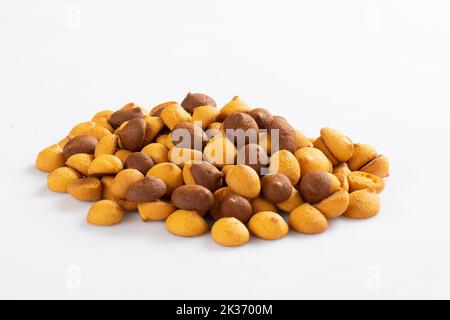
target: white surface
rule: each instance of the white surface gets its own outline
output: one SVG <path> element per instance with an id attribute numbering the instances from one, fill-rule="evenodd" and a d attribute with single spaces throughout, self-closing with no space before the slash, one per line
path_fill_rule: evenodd
<path id="1" fill-rule="evenodd" d="M 448 1 L 123 1 L 30 1 L 5 1 L 0 11 L 0 64 L 2 152 L 0 246 L 0 298 L 285 298 L 449 298 L 450 266 L 448 247 L 450 240 L 448 123 L 450 112 L 450 26 Z M 131 100 L 149 107 L 166 100 L 181 100 L 188 91 L 207 92 L 222 106 L 237 93 L 254 106 L 264 106 L 290 119 L 293 124 L 311 136 L 317 135 L 321 127 L 329 125 L 339 128 L 355 140 L 372 144 L 392 159 L 392 173 L 382 197 L 382 212 L 376 218 L 366 221 L 337 220 L 332 222 L 329 230 L 321 236 L 306 236 L 292 233 L 282 241 L 270 242 L 255 240 L 240 249 L 226 249 L 215 245 L 208 235 L 194 239 L 175 238 L 166 232 L 162 223 L 142 223 L 137 215 L 129 215 L 123 223 L 111 228 L 97 228 L 84 223 L 89 205 L 46 190 L 46 175 L 33 169 L 35 156 L 44 147 L 63 137 L 74 124 L 89 119 L 97 110 L 120 107 Z"/>

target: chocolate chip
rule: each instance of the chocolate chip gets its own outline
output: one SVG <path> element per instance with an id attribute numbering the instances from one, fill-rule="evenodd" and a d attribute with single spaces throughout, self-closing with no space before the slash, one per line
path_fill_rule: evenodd
<path id="1" fill-rule="evenodd" d="M 108 120 L 109 124 L 114 128 L 117 128 L 125 122 L 137 118 L 144 118 L 144 114 L 142 112 L 141 108 L 137 107 L 134 108 L 125 110 L 119 110 L 111 114 Z"/>
<path id="2" fill-rule="evenodd" d="M 117 133 L 124 149 L 131 151 L 136 151 L 140 150 L 144 141 L 146 128 L 146 123 L 143 119 L 139 118 L 134 118 L 136 119 L 131 120 Z"/>
<path id="3" fill-rule="evenodd" d="M 274 173 L 276 174 L 271 174 L 266 176 L 261 179 L 261 185 L 262 195 L 264 199 L 270 202 L 275 204 L 280 203 L 286 200 L 292 195 L 293 187 L 288 177 L 283 174 L 279 173 Z"/>
<path id="4" fill-rule="evenodd" d="M 185 185 L 175 189 L 171 197 L 172 203 L 178 208 L 184 210 L 195 210 L 199 214 L 203 215 L 210 210 L 213 205 L 214 201 L 214 196 L 209 190 L 202 186 L 198 185 Z"/>
<path id="5" fill-rule="evenodd" d="M 213 165 L 207 162 L 200 163 L 195 163 L 191 165 L 190 171 L 196 183 L 206 188 L 212 192 L 214 192 L 220 188 L 221 188 L 223 181 L 223 174 Z"/>
<path id="6" fill-rule="evenodd" d="M 267 109 L 261 108 L 257 108 L 252 110 L 249 114 L 256 122 L 258 125 L 260 129 L 267 129 L 269 123 L 272 119 L 272 115 Z"/>
<path id="7" fill-rule="evenodd" d="M 129 201 L 139 203 L 150 202 L 156 200 L 160 198 L 166 194 L 167 190 L 165 183 L 161 180 L 155 177 L 150 176 L 136 182 L 129 187 L 126 193 L 126 199 Z"/>
<path id="8" fill-rule="evenodd" d="M 192 122 L 180 122 L 175 125 L 172 131 L 172 141 L 176 147 L 180 148 L 195 149 L 201 151 L 203 147 L 208 140 L 208 138 L 202 128 L 196 125 Z"/>
<path id="9" fill-rule="evenodd" d="M 239 220 L 244 223 L 247 223 L 253 215 L 253 211 L 250 202 L 246 199 L 238 195 L 228 195 L 224 200 L 221 205 L 221 213 L 223 217 L 233 217 Z"/>
<path id="10" fill-rule="evenodd" d="M 210 106 L 217 107 L 216 102 L 212 98 L 205 94 L 199 93 L 188 93 L 184 100 L 182 101 L 181 105 L 187 112 L 191 113 L 193 112 L 195 108 L 202 106 Z"/>
<path id="11" fill-rule="evenodd" d="M 125 167 L 129 169 L 135 169 L 139 171 L 143 174 L 146 175 L 146 174 L 154 165 L 154 163 L 150 156 L 149 157 L 146 153 L 140 152 L 135 152 L 128 157 L 125 164 Z"/>
<path id="12" fill-rule="evenodd" d="M 80 135 L 82 136 L 77 136 L 69 140 L 64 147 L 63 151 L 63 155 L 65 160 L 69 159 L 73 155 L 82 153 L 89 154 L 94 154 L 97 143 L 97 139 L 92 136 L 88 135 Z"/>
<path id="13" fill-rule="evenodd" d="M 223 123 L 223 129 L 230 140 L 235 142 L 247 144 L 251 142 L 257 142 L 258 132 L 259 134 L 259 128 L 256 122 L 249 114 L 245 113 L 238 112 L 228 116 Z"/>
<path id="14" fill-rule="evenodd" d="M 270 122 L 269 121 L 268 127 L 274 140 L 274 136 L 272 134 L 274 130 L 278 130 L 279 136 L 279 150 L 287 150 L 291 152 L 291 153 L 295 153 L 297 147 L 296 134 L 295 129 L 293 129 L 285 118 L 278 116 L 274 116 Z M 278 151 L 276 146 L 272 145 L 273 151 Z"/>
<path id="15" fill-rule="evenodd" d="M 259 174 L 261 174 L 261 169 L 269 164 L 269 159 L 266 152 L 260 145 L 256 144 L 247 144 L 242 148 L 238 151 L 237 160 L 237 164 L 244 164 L 252 168 Z"/>
<path id="16" fill-rule="evenodd" d="M 327 198 L 331 195 L 333 191 L 332 187 L 332 183 L 328 174 L 324 172 L 310 172 L 305 175 L 302 179 L 300 183 L 299 188 L 302 198 L 307 202 L 311 204 L 316 204 Z"/>

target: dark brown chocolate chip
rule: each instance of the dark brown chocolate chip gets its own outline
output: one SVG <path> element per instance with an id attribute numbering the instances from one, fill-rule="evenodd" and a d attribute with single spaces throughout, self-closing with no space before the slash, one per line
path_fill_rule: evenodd
<path id="1" fill-rule="evenodd" d="M 307 202 L 311 204 L 316 204 L 327 198 L 331 195 L 333 191 L 331 182 L 330 177 L 327 173 L 323 172 L 310 172 L 305 175 L 302 179 L 299 186 L 299 190 L 303 199 Z"/>
<path id="2" fill-rule="evenodd" d="M 261 169 L 269 164 L 269 160 L 268 155 L 264 149 L 260 145 L 256 144 L 247 144 L 242 148 L 238 151 L 237 160 L 237 164 L 244 164 L 252 168 L 259 174 L 261 174 Z"/>
<path id="3" fill-rule="evenodd" d="M 144 141 L 146 129 L 146 122 L 141 118 L 136 118 L 129 121 L 123 128 L 118 131 L 118 135 L 121 143 L 124 149 L 134 152 L 140 150 Z"/>
<path id="4" fill-rule="evenodd" d="M 223 174 L 213 165 L 207 162 L 200 163 L 195 163 L 191 165 L 190 171 L 196 183 L 206 188 L 212 192 L 214 192 L 220 188 L 221 188 L 223 181 Z"/>
<path id="5" fill-rule="evenodd" d="M 223 129 L 227 136 L 230 140 L 239 143 L 243 143 L 247 144 L 251 142 L 253 143 L 257 143 L 257 141 L 259 130 L 258 124 L 256 122 L 250 115 L 246 113 L 238 112 L 228 116 L 223 123 Z"/>
<path id="6" fill-rule="evenodd" d="M 185 185 L 177 188 L 172 194 L 171 199 L 173 204 L 178 208 L 184 210 L 194 210 L 201 215 L 205 214 L 210 210 L 213 205 L 214 201 L 214 196 L 209 190 L 202 186 L 198 185 Z"/>
<path id="7" fill-rule="evenodd" d="M 75 154 L 85 153 L 86 154 L 94 154 L 97 143 L 97 139 L 95 137 L 88 135 L 80 135 L 82 136 L 77 136 L 69 140 L 65 145 L 63 151 L 63 155 L 65 160 L 66 160 Z"/>
<path id="8" fill-rule="evenodd" d="M 201 151 L 203 147 L 208 140 L 208 138 L 202 128 L 196 125 L 192 122 L 180 122 L 175 125 L 172 131 L 172 141 L 176 147 L 181 148 L 193 149 Z"/>
<path id="9" fill-rule="evenodd" d="M 135 108 L 124 110 L 119 110 L 111 114 L 108 120 L 109 124 L 114 128 L 117 128 L 125 122 L 137 118 L 144 118 L 144 115 L 140 107 L 135 107 Z"/>
<path id="10" fill-rule="evenodd" d="M 253 215 L 253 211 L 250 202 L 246 199 L 238 195 L 228 195 L 224 200 L 221 205 L 221 211 L 222 217 L 233 217 L 239 220 L 243 223 L 247 223 Z"/>
<path id="11" fill-rule="evenodd" d="M 166 194 L 167 190 L 165 183 L 162 180 L 155 177 L 150 176 L 136 182 L 129 187 L 126 193 L 126 199 L 129 201 L 138 203 L 149 202 L 156 200 L 160 198 Z"/>
<path id="12" fill-rule="evenodd" d="M 214 194 L 214 203 L 212 208 L 211 209 L 210 213 L 212 218 L 216 221 L 222 218 L 223 217 L 221 211 L 221 206 L 226 197 L 230 195 L 234 195 L 235 193 L 228 187 L 227 187 L 217 190 Z"/>
<path id="13" fill-rule="evenodd" d="M 216 102 L 212 98 L 205 94 L 199 93 L 188 93 L 184 100 L 182 101 L 181 105 L 187 112 L 191 113 L 193 112 L 195 108 L 202 106 L 210 106 L 217 107 Z"/>
<path id="14" fill-rule="evenodd" d="M 296 135 L 295 129 L 293 129 L 285 118 L 278 116 L 274 116 L 269 123 L 268 127 L 272 136 L 272 140 L 274 140 L 275 132 L 274 134 L 273 130 L 278 130 L 279 136 L 279 150 L 287 150 L 295 154 L 297 146 Z M 278 151 L 275 145 L 272 144 L 272 151 Z"/>
<path id="15" fill-rule="evenodd" d="M 267 109 L 261 108 L 257 108 L 252 110 L 249 114 L 256 122 L 258 125 L 260 129 L 267 129 L 269 123 L 272 119 L 272 115 Z"/>
<path id="16" fill-rule="evenodd" d="M 128 157 L 125 164 L 125 167 L 129 169 L 135 169 L 139 171 L 143 174 L 146 175 L 149 170 L 154 166 L 154 163 L 150 156 L 149 157 L 146 153 L 140 152 L 135 152 Z"/>
<path id="17" fill-rule="evenodd" d="M 280 203 L 288 199 L 291 195 L 293 191 L 293 187 L 288 177 L 279 173 L 271 174 L 266 176 L 261 179 L 261 185 L 262 195 L 264 199 L 270 202 L 275 204 Z"/>

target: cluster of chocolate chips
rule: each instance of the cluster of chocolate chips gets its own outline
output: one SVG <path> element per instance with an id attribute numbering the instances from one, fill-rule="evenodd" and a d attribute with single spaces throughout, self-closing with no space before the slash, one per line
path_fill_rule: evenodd
<path id="1" fill-rule="evenodd" d="M 161 104 L 148 111 L 133 102 L 114 112 L 109 110 L 100 111 L 89 121 L 76 125 L 64 139 L 40 152 L 36 160 L 36 168 L 48 173 L 48 189 L 57 192 L 66 192 L 78 200 L 95 202 L 87 214 L 87 221 L 93 225 L 108 226 L 119 223 L 126 212 L 138 211 L 143 221 L 164 221 L 168 231 L 178 236 L 190 237 L 202 235 L 211 229 L 212 238 L 223 246 L 241 246 L 250 240 L 250 234 L 263 239 L 273 240 L 285 237 L 290 230 L 307 234 L 323 233 L 328 228 L 328 220 L 343 216 L 356 219 L 370 218 L 380 211 L 379 193 L 384 189 L 384 179 L 389 173 L 388 157 L 379 154 L 372 146 L 365 144 L 354 144 L 347 136 L 332 128 L 323 128 L 318 138 L 309 138 L 291 126 L 284 117 L 273 115 L 266 109 L 249 107 L 241 98 L 235 97 L 220 110 L 210 96 L 198 93 L 189 93 L 181 104 L 173 101 Z"/>

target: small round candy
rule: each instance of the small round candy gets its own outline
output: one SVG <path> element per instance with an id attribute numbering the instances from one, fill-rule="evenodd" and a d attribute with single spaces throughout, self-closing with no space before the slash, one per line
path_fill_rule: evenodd
<path id="1" fill-rule="evenodd" d="M 202 235 L 208 231 L 208 225 L 205 219 L 201 216 L 195 211 L 191 210 L 177 210 L 168 217 L 165 224 L 168 231 L 173 234 L 177 236 L 184 237 L 194 237 Z"/>
<path id="2" fill-rule="evenodd" d="M 261 179 L 261 186 L 262 194 L 263 198 L 272 203 L 280 203 L 286 200 L 291 196 L 292 192 L 292 185 L 289 179 L 284 175 L 280 173 L 271 174 L 266 176 Z"/>
<path id="3" fill-rule="evenodd" d="M 261 185 L 259 177 L 255 170 L 248 166 L 244 165 L 236 165 L 230 169 L 226 176 L 226 181 L 228 186 L 237 194 L 243 197 L 250 199 L 256 198 L 260 193 L 261 189 Z"/>
<path id="4" fill-rule="evenodd" d="M 185 210 L 194 210 L 198 213 L 203 216 L 210 210 L 214 203 L 214 197 L 210 190 L 202 186 L 198 185 L 183 185 L 185 186 L 178 187 L 172 194 L 171 198 L 172 202 L 177 208 Z"/>
<path id="5" fill-rule="evenodd" d="M 280 239 L 284 237 L 288 234 L 289 229 L 287 224 L 283 218 L 279 214 L 272 212 L 266 211 L 268 212 L 260 212 L 254 215 L 251 219 L 249 223 L 249 228 L 253 235 L 265 240 L 276 240 Z"/>
<path id="6" fill-rule="evenodd" d="M 293 230 L 301 233 L 308 234 L 318 234 L 324 232 L 328 228 L 328 224 L 327 219 L 323 216 L 321 212 L 309 204 L 306 203 L 300 206 L 293 211 L 289 216 L 289 224 Z"/>
<path id="7" fill-rule="evenodd" d="M 250 237 L 249 231 L 242 222 L 235 218 L 231 217 L 226 217 L 219 220 L 214 224 L 211 231 L 211 235 L 215 242 L 223 246 L 230 247 L 234 247 L 241 246 L 248 242 Z"/>
<path id="8" fill-rule="evenodd" d="M 110 226 L 119 223 L 123 219 L 124 215 L 122 208 L 116 202 L 109 200 L 102 200 L 95 203 L 90 209 L 88 213 L 87 218 L 88 223 L 95 225 L 102 226 Z"/>
<path id="9" fill-rule="evenodd" d="M 222 217 L 233 217 L 239 220 L 244 223 L 247 223 L 253 214 L 252 206 L 248 200 L 238 195 L 228 195 L 223 201 L 220 208 Z"/>

